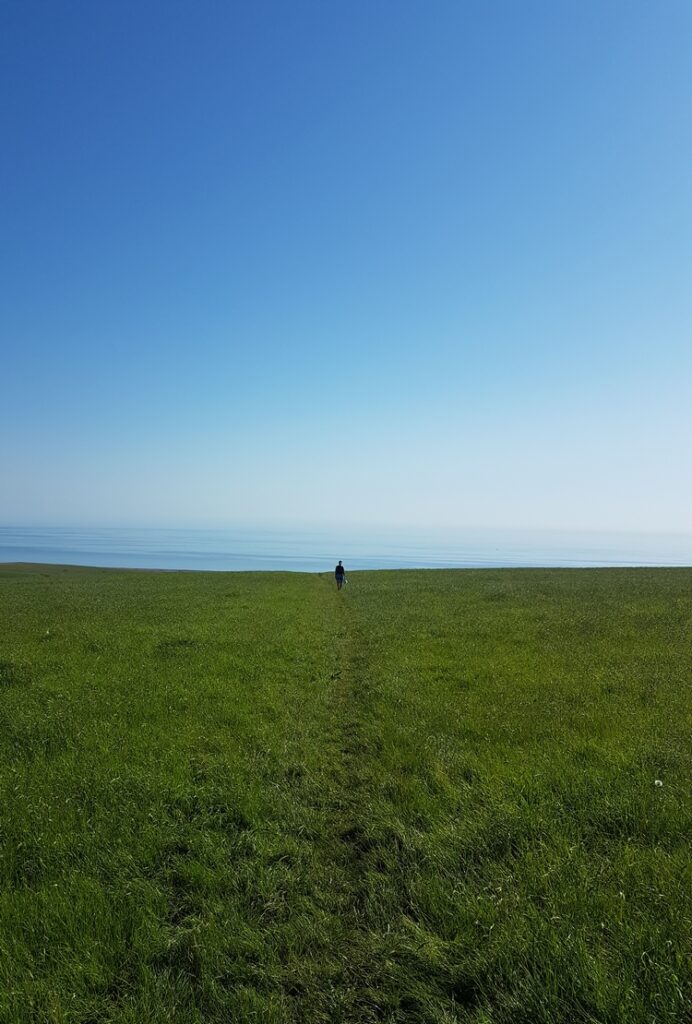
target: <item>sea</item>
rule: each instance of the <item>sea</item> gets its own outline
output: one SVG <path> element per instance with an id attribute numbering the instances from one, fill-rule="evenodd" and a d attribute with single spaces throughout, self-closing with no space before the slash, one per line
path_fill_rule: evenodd
<path id="1" fill-rule="evenodd" d="M 314 528 L 161 529 L 157 528 L 35 527 L 0 526 L 0 563 L 40 563 L 140 569 L 179 570 L 331 572 L 340 558 L 348 570 L 424 568 L 692 566 L 692 534 L 673 534 L 535 530 L 461 529 L 457 530 Z"/>

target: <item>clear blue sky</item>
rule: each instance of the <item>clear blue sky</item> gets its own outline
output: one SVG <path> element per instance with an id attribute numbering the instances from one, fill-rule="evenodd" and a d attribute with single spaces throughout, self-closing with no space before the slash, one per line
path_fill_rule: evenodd
<path id="1" fill-rule="evenodd" d="M 285 522 L 687 530 L 692 524 L 692 7 L 687 0 L 610 0 L 270 2 L 40 2 L 7 0 L 0 7 L 2 401 L 0 405 L 0 522 L 189 525 Z"/>

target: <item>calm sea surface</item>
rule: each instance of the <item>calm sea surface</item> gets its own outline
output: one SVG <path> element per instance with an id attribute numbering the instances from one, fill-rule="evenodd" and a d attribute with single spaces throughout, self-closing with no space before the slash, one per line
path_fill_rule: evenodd
<path id="1" fill-rule="evenodd" d="M 0 561 L 160 569 L 330 571 L 341 558 L 349 570 L 439 567 L 481 567 L 692 566 L 692 534 L 585 533 L 542 531 L 503 532 L 496 530 L 411 532 L 407 531 L 248 530 L 91 528 L 32 528 L 0 527 Z"/>

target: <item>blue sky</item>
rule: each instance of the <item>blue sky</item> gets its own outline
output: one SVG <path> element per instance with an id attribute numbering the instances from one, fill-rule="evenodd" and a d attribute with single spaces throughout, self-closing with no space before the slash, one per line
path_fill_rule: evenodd
<path id="1" fill-rule="evenodd" d="M 314 523 L 687 530 L 692 522 L 692 6 L 685 2 L 382 2 L 40 2 L 11 0 L 0 7 L 0 117 L 4 154 L 0 167 L 0 268 L 3 400 L 0 404 L 0 522 L 171 525 Z"/>

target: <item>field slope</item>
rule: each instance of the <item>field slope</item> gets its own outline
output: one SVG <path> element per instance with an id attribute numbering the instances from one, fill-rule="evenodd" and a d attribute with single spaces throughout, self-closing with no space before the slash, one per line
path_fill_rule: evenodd
<path id="1" fill-rule="evenodd" d="M 655 1024 L 692 1019 L 691 949 L 691 570 L 416 571 L 355 573 L 340 594 L 328 575 L 129 572 L 36 566 L 0 566 L 0 1024 L 88 1024 L 394 1022 Z"/>

